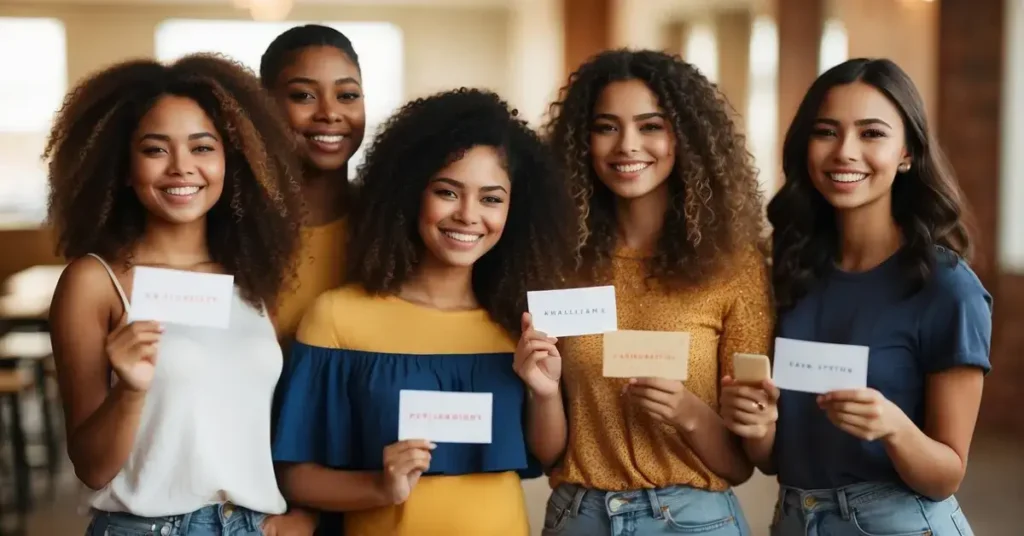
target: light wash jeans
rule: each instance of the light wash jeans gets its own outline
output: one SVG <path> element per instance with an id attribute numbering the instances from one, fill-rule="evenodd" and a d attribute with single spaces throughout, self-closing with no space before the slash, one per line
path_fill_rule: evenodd
<path id="1" fill-rule="evenodd" d="M 229 504 L 221 504 L 208 506 L 188 514 L 158 518 L 146 518 L 123 513 L 94 512 L 93 519 L 86 531 L 86 536 L 262 536 L 263 532 L 261 526 L 267 515 Z"/>
<path id="2" fill-rule="evenodd" d="M 924 498 L 902 487 L 887 483 L 863 483 L 832 490 L 803 490 L 782 486 L 780 490 L 771 532 L 772 536 L 974 536 L 972 531 L 955 497 L 938 502 Z"/>
<path id="3" fill-rule="evenodd" d="M 548 501 L 542 536 L 652 536 L 682 534 L 699 534 L 705 536 L 750 536 L 750 531 L 733 491 L 711 492 L 682 486 L 660 489 L 613 492 L 591 490 L 569 484 L 563 484 L 555 489 Z"/>

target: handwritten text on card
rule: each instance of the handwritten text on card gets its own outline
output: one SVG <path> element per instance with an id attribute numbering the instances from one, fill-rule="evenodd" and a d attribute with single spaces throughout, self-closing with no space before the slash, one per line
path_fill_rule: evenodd
<path id="1" fill-rule="evenodd" d="M 475 393 L 408 390 L 401 390 L 399 394 L 399 407 L 398 440 L 422 439 L 439 443 L 492 443 L 492 421 L 493 397 L 491 393 Z"/>
<path id="2" fill-rule="evenodd" d="M 777 338 L 776 342 L 773 375 L 775 384 L 781 389 L 820 394 L 836 390 L 866 388 L 867 382 L 869 347 L 862 346 L 822 343 L 782 338 Z"/>
<path id="3" fill-rule="evenodd" d="M 528 308 L 533 317 L 534 328 L 550 336 L 556 337 L 600 334 L 617 329 L 617 315 L 614 286 L 603 286 L 562 290 L 532 291 L 527 294 Z"/>
<path id="4" fill-rule="evenodd" d="M 204 273 L 138 266 L 134 271 L 129 321 L 148 320 L 178 324 L 226 329 L 230 324 L 230 314 L 234 289 L 233 277 L 229 275 Z"/>

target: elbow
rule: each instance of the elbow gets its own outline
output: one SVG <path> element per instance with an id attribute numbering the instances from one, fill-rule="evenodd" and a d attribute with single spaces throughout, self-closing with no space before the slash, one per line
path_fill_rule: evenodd
<path id="1" fill-rule="evenodd" d="M 941 502 L 953 496 L 959 491 L 964 475 L 960 474 L 948 482 L 940 483 L 926 493 L 921 494 L 929 499 L 936 502 Z"/>
<path id="2" fill-rule="evenodd" d="M 304 468 L 302 464 L 275 464 L 275 470 L 280 490 L 282 494 L 289 503 L 294 502 L 301 502 L 301 497 L 296 497 L 295 492 L 303 488 L 297 484 L 303 479 L 302 474 Z"/>
<path id="3" fill-rule="evenodd" d="M 734 487 L 744 484 L 752 477 L 754 468 L 753 464 L 745 460 L 737 465 L 729 475 L 724 475 L 724 478 L 730 486 Z"/>
<path id="4" fill-rule="evenodd" d="M 113 476 L 104 475 L 95 470 L 86 469 L 87 464 L 73 463 L 76 477 L 87 487 L 93 491 L 97 491 L 101 490 L 108 485 L 113 478 Z"/>

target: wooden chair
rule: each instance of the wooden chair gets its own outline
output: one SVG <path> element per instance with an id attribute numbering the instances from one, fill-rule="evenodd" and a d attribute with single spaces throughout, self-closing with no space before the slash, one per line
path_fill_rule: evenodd
<path id="1" fill-rule="evenodd" d="M 27 443 L 24 428 L 21 400 L 22 395 L 32 389 L 35 383 L 33 375 L 20 368 L 0 370 L 0 402 L 8 407 L 10 418 L 5 431 L 11 440 L 15 495 L 15 501 L 17 513 L 17 534 L 24 534 L 27 526 L 27 516 L 31 508 L 32 500 L 30 469 L 27 454 Z"/>

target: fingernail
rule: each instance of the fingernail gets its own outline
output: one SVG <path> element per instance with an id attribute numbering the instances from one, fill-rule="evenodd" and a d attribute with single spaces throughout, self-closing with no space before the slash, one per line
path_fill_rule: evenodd
<path id="1" fill-rule="evenodd" d="M 432 450 L 437 448 L 437 446 L 435 443 L 431 442 L 430 442 L 428 446 L 428 448 Z"/>

